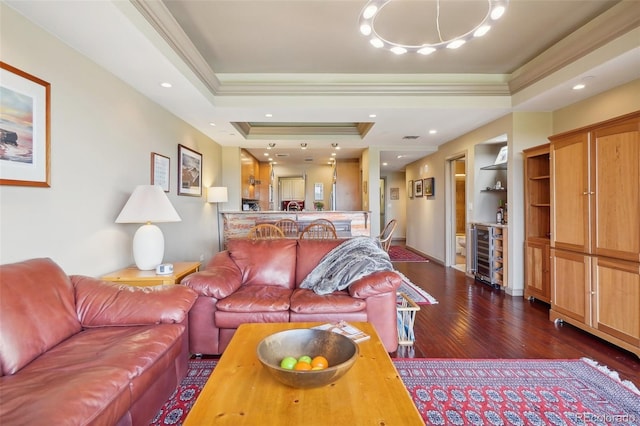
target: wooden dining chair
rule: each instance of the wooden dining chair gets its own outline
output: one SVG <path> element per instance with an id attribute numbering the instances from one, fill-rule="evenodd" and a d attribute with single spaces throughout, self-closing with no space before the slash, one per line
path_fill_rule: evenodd
<path id="1" fill-rule="evenodd" d="M 298 239 L 337 239 L 337 235 L 335 229 L 332 224 L 322 223 L 313 223 L 313 222 L 305 227 L 301 233 Z"/>
<path id="2" fill-rule="evenodd" d="M 390 246 L 393 233 L 397 225 L 397 220 L 393 219 L 386 223 L 386 225 L 381 233 L 378 237 L 379 242 L 383 250 L 388 251 Z"/>
<path id="3" fill-rule="evenodd" d="M 298 225 L 296 221 L 292 219 L 280 219 L 274 224 L 283 231 L 285 237 L 298 237 L 299 232 Z"/>
<path id="4" fill-rule="evenodd" d="M 335 226 L 330 220 L 321 218 L 320 219 L 316 219 L 311 222 L 311 224 L 325 224 L 329 226 L 337 233 Z"/>
<path id="5" fill-rule="evenodd" d="M 248 233 L 247 238 L 255 240 L 262 239 L 272 239 L 285 238 L 285 235 L 282 230 L 278 227 L 272 224 L 258 224 L 251 228 Z"/>

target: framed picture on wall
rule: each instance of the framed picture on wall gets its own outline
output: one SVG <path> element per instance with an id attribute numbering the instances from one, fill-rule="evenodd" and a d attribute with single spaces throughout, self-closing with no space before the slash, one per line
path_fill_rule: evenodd
<path id="1" fill-rule="evenodd" d="M 414 195 L 414 188 L 413 184 L 414 182 L 413 180 L 409 180 L 408 182 L 408 186 L 407 191 L 409 198 L 412 199 Z"/>
<path id="2" fill-rule="evenodd" d="M 420 178 L 420 180 L 415 180 L 414 183 L 414 196 L 417 197 L 422 197 L 423 195 L 423 182 Z"/>
<path id="3" fill-rule="evenodd" d="M 395 187 L 391 188 L 390 189 L 390 199 L 393 200 L 399 200 L 399 188 Z"/>
<path id="4" fill-rule="evenodd" d="M 0 170 L 0 184 L 4 185 L 50 187 L 50 83 L 42 80 L 19 69 L 0 61 L 0 120 L 1 124 L 0 133 L 0 159 L 2 163 Z"/>
<path id="5" fill-rule="evenodd" d="M 432 178 L 425 178 L 424 181 L 424 195 L 427 196 L 433 196 L 434 192 L 435 178 L 431 177 Z"/>
<path id="6" fill-rule="evenodd" d="M 161 186 L 164 192 L 170 192 L 170 158 L 153 152 L 151 154 L 151 184 Z"/>
<path id="7" fill-rule="evenodd" d="M 198 196 L 198 197 L 202 195 L 202 154 L 199 153 L 185 146 L 178 144 L 178 195 Z"/>

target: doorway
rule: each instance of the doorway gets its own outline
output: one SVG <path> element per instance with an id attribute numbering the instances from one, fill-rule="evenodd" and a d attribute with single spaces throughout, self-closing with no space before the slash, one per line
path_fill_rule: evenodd
<path id="1" fill-rule="evenodd" d="M 450 183 L 449 212 L 451 220 L 447 239 L 449 248 L 448 253 L 448 265 L 463 272 L 466 272 L 467 266 L 467 238 L 466 225 L 467 221 L 466 212 L 467 185 L 466 166 L 466 156 L 462 155 L 448 160 L 449 164 L 448 168 L 450 175 L 448 180 Z"/>

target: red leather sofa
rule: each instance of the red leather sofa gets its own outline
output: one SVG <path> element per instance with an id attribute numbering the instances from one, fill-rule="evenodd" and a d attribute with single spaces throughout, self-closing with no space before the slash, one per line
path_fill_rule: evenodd
<path id="1" fill-rule="evenodd" d="M 315 294 L 312 290 L 299 288 L 300 284 L 326 254 L 343 241 L 339 240 L 301 240 L 287 239 L 265 240 L 231 239 L 228 243 L 228 250 L 217 253 L 203 270 L 185 278 L 181 283 L 195 290 L 198 294 L 198 299 L 189 313 L 190 352 L 198 354 L 219 354 L 223 352 L 239 325 L 245 323 L 268 322 L 326 322 L 342 320 L 350 322 L 369 322 L 373 324 L 388 352 L 394 352 L 398 345 L 396 299 L 396 291 L 402 282 L 400 276 L 392 271 L 376 271 L 354 282 L 347 289 L 326 295 Z"/>
<path id="2" fill-rule="evenodd" d="M 196 299 L 196 294 L 189 288 L 180 285 L 139 288 L 109 283 L 82 276 L 68 276 L 51 259 L 35 259 L 0 267 L 0 425 L 147 425 L 186 374 L 188 361 L 187 314 Z"/>

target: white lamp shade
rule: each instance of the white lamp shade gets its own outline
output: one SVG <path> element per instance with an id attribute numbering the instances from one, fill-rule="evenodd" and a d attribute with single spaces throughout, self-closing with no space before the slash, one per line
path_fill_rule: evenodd
<path id="1" fill-rule="evenodd" d="M 228 202 L 228 194 L 227 187 L 209 187 L 207 191 L 207 201 L 210 203 L 215 203 Z"/>
<path id="2" fill-rule="evenodd" d="M 135 189 L 120 213 L 115 222 L 120 223 L 176 222 L 182 221 L 161 187 L 157 185 L 139 185 Z"/>
<path id="3" fill-rule="evenodd" d="M 164 252 L 164 239 L 162 231 L 156 225 L 150 224 L 146 224 L 139 227 L 134 236 L 133 243 L 133 254 L 135 263 L 138 269 L 143 270 L 152 270 L 162 263 Z"/>

